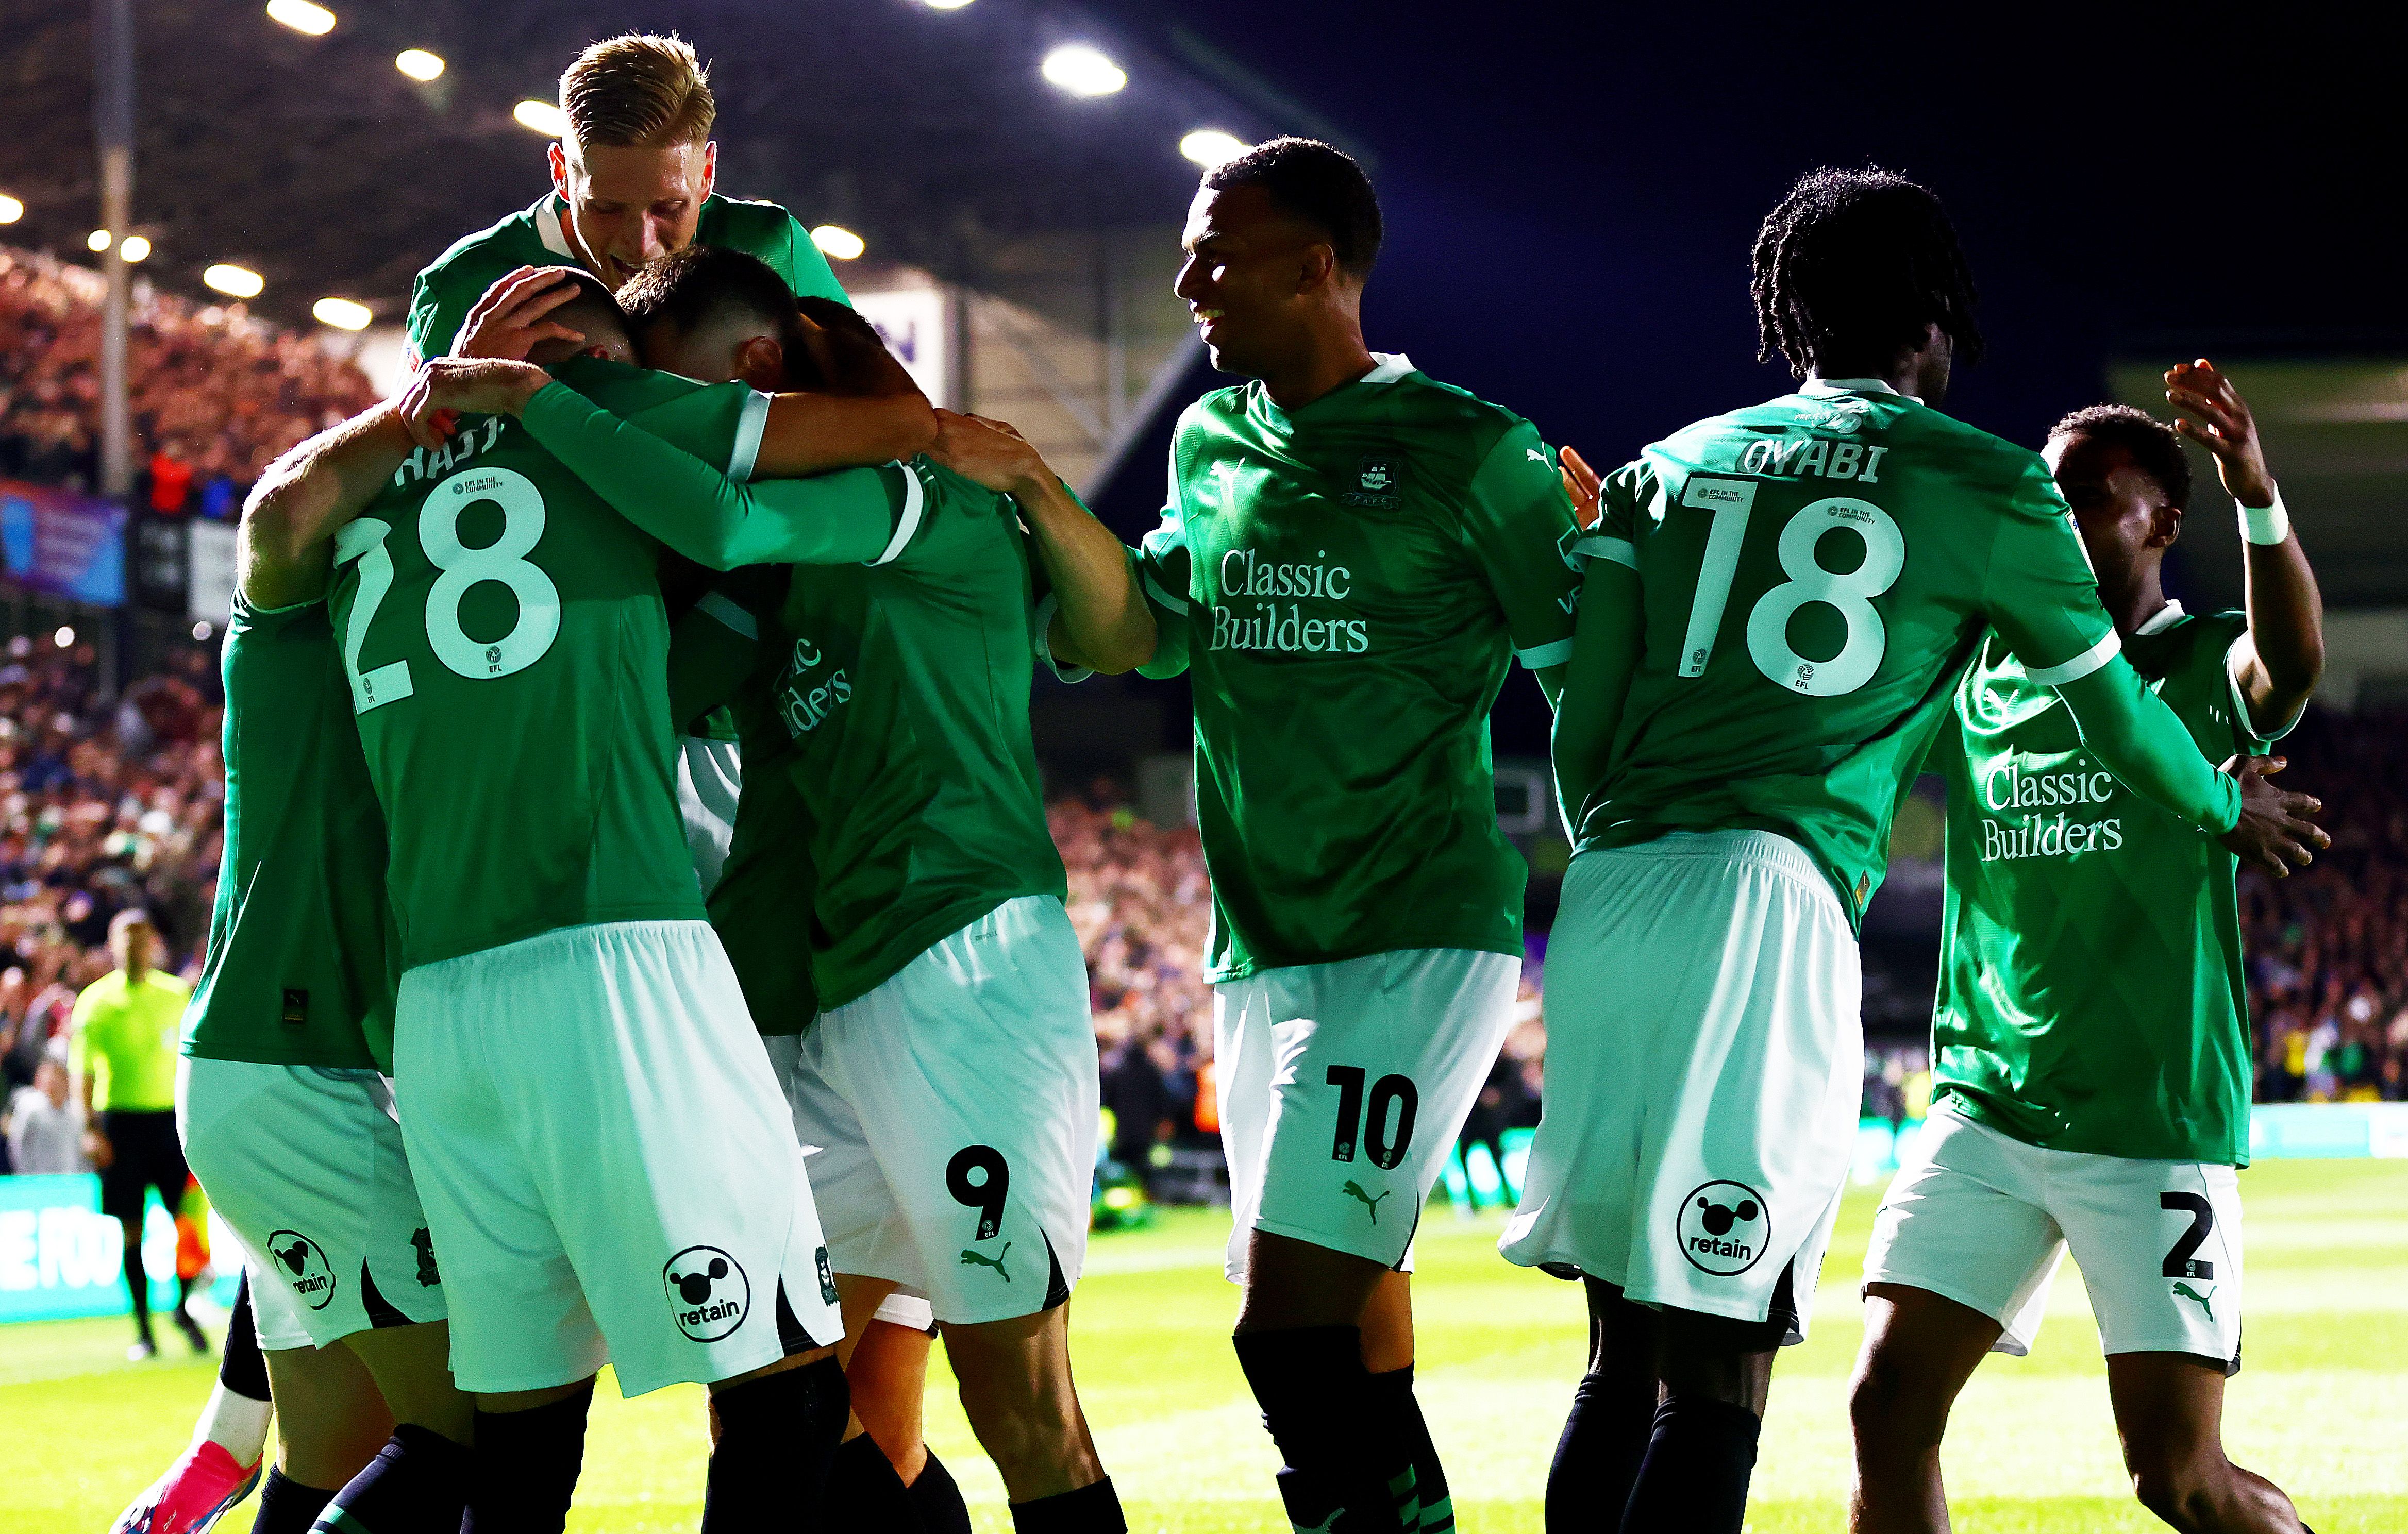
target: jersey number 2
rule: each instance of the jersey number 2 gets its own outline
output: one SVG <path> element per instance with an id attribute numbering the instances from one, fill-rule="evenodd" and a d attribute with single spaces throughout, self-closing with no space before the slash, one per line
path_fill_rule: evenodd
<path id="1" fill-rule="evenodd" d="M 439 573 L 428 592 L 423 621 L 429 647 L 449 671 L 472 680 L 492 680 L 523 670 L 542 657 L 556 639 L 560 620 L 559 594 L 551 577 L 525 558 L 543 535 L 547 513 L 540 491 L 526 476 L 507 468 L 471 468 L 452 475 L 435 486 L 421 506 L 417 527 L 421 548 Z M 361 518 L 343 528 L 336 542 L 337 561 L 358 557 L 360 586 L 344 634 L 343 658 L 357 714 L 408 697 L 414 691 L 407 661 L 397 661 L 363 672 L 359 659 L 370 626 L 394 582 L 394 563 L 386 543 L 393 526 L 378 519 Z M 473 639 L 461 628 L 460 609 L 468 590 L 485 581 L 508 585 L 517 601 L 518 616 L 509 632 L 491 640 Z M 503 512 L 503 531 L 492 544 L 466 548 L 459 539 L 459 520 L 470 504 L 491 501 Z"/>
<path id="2" fill-rule="evenodd" d="M 1800 508 L 1784 526 L 1777 546 L 1781 566 L 1789 580 L 1765 593 L 1749 613 L 1746 631 L 1750 657 L 1766 679 L 1804 695 L 1823 697 L 1853 693 L 1872 679 L 1886 651 L 1885 625 L 1870 599 L 1889 590 L 1902 571 L 1905 554 L 1903 534 L 1886 510 L 1854 497 L 1828 497 Z M 1684 489 L 1684 505 L 1712 507 L 1713 514 L 1685 636 L 1680 675 L 1694 678 L 1704 674 L 1737 569 L 1756 485 L 1751 480 L 1698 479 Z M 1789 620 L 1808 603 L 1823 603 L 1839 612 L 1846 625 L 1846 638 L 1837 654 L 1819 662 L 1798 654 L 1786 637 Z M 1816 552 L 1823 533 L 1841 525 L 1856 531 L 1864 542 L 1865 558 L 1855 570 L 1835 573 L 1821 565 Z"/>

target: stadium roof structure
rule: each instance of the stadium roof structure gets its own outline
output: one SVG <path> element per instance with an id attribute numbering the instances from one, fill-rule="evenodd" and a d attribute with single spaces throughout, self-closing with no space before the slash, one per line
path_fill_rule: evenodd
<path id="1" fill-rule="evenodd" d="M 325 294 L 359 299 L 383 323 L 399 319 L 412 273 L 454 239 L 531 202 L 547 185 L 542 138 L 512 119 L 517 102 L 553 99 L 559 69 L 588 41 L 626 31 L 677 31 L 709 61 L 719 103 L 720 188 L 784 202 L 811 224 L 832 221 L 866 236 L 871 255 L 979 288 L 992 250 L 1023 235 L 1178 222 L 1197 172 L 1178 148 L 1183 134 L 1211 126 L 1250 140 L 1276 131 L 1327 131 L 1305 111 L 1177 34 L 1117 29 L 1089 11 L 1034 0 L 983 0 L 948 9 L 913 0 L 419 0 L 406 7 L 333 0 L 334 29 L 315 37 L 277 25 L 254 0 L 141 0 L 136 8 L 135 223 L 153 247 L 138 274 L 163 288 L 200 295 L 203 268 L 233 261 L 265 277 L 255 313 L 298 324 Z M 0 37 L 0 78 L 9 81 L 9 131 L 0 137 L 0 189 L 27 206 L 5 237 L 79 259 L 99 208 L 93 125 L 92 7 L 87 0 L 28 0 Z M 1072 41 L 1098 46 L 1128 73 L 1126 89 L 1082 99 L 1046 84 L 1039 65 L 1049 50 Z M 394 65 L 403 49 L 433 51 L 447 66 L 431 82 L 409 79 Z"/>

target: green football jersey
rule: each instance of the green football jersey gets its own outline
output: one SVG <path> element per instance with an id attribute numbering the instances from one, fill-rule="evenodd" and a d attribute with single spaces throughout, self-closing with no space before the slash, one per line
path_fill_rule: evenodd
<path id="1" fill-rule="evenodd" d="M 819 889 L 810 854 L 814 822 L 793 777 L 776 765 L 787 739 L 767 705 L 770 676 L 760 676 L 759 684 L 746 688 L 735 711 L 743 757 L 750 768 L 744 776 L 728 856 L 708 900 L 709 915 L 739 981 L 756 1027 L 764 1035 L 797 1034 L 809 1027 L 819 1007 L 813 970 L 813 915 Z"/>
<path id="2" fill-rule="evenodd" d="M 581 265 L 566 222 L 566 206 L 557 194 L 548 194 L 534 205 L 455 243 L 415 278 L 408 323 L 408 346 L 416 358 L 447 354 L 470 309 L 494 281 L 522 266 Z M 712 196 L 704 201 L 694 243 L 735 249 L 758 257 L 778 272 L 796 294 L 850 302 L 823 254 L 792 213 L 776 204 Z"/>
<path id="3" fill-rule="evenodd" d="M 2063 705 L 1994 639 L 1984 645 L 1955 694 L 1956 740 L 1943 737 L 1932 754 L 1948 785 L 1946 938 L 1934 1031 L 1934 1086 L 1973 1119 L 2042 1148 L 2148 1159 L 2245 1165 L 2253 1069 L 2232 853 L 2123 786 L 2086 751 Z M 2264 751 L 2233 679 L 2229 657 L 2248 625 L 2237 610 L 2191 618 L 2172 604 L 2126 642 L 2125 652 L 2212 762 Z"/>
<path id="4" fill-rule="evenodd" d="M 1635 568 L 1644 601 L 1643 644 L 1602 780 L 1581 791 L 1575 852 L 1641 842 L 1676 830 L 1764 829 L 1799 841 L 1831 878 L 1853 924 L 1885 874 L 1889 826 L 1949 709 L 1956 680 L 1985 634 L 1993 627 L 2044 686 L 2071 681 L 2111 662 L 2117 641 L 2067 508 L 2041 458 L 1870 380 L 1814 381 L 1800 392 L 1695 424 L 1655 445 L 1607 480 L 1598 522 L 1580 550 Z"/>
<path id="5" fill-rule="evenodd" d="M 390 1068 L 393 984 L 383 823 L 361 749 L 326 603 L 262 610 L 236 595 L 223 644 L 224 842 L 204 969 L 183 1021 L 181 1053 L 200 1058 L 337 1068 Z"/>
<path id="6" fill-rule="evenodd" d="M 415 451 L 365 511 L 337 536 L 333 614 L 370 773 L 389 824 L 391 893 L 405 968 L 490 948 L 565 926 L 613 921 L 701 919 L 704 907 L 675 804 L 676 750 L 666 681 L 667 630 L 652 538 L 633 527 L 508 417 L 467 417 L 444 449 Z M 558 380 L 740 479 L 749 475 L 767 401 L 739 383 L 709 386 L 589 358 L 554 367 Z"/>
<path id="7" fill-rule="evenodd" d="M 1146 675 L 1192 674 L 1198 824 L 1215 900 L 1209 978 L 1399 950 L 1446 948 L 1519 953 L 1526 864 L 1498 829 L 1487 717 L 1513 657 L 1536 670 L 1569 659 L 1578 586 L 1571 513 L 1553 452 L 1526 420 L 1414 370 L 1406 357 L 1387 356 L 1365 377 L 1289 412 L 1258 381 L 1213 392 L 1188 409 L 1176 428 L 1165 518 L 1139 551 L 1140 584 L 1155 609 L 1160 643 Z"/>
<path id="8" fill-rule="evenodd" d="M 783 796 L 757 790 L 766 773 L 786 778 L 808 829 L 789 882 L 810 881 L 809 943 L 818 1006 L 837 1008 L 872 990 L 934 944 L 1011 899 L 1031 894 L 1066 897 L 1067 877 L 1045 819 L 1027 701 L 1042 627 L 1032 553 L 1013 503 L 922 458 L 885 470 L 896 521 L 888 547 L 869 565 L 794 564 L 773 609 L 738 616 L 710 601 L 700 609 L 724 621 L 750 619 L 768 652 L 754 697 L 740 710 L 747 779 L 735 832 L 740 853 L 772 843 Z M 798 907 L 756 906 L 760 921 L 794 940 Z M 741 930 L 733 945 L 751 953 L 773 937 Z M 732 914 L 738 901 L 713 899 L 714 918 Z M 738 896 L 749 902 L 759 886 L 748 877 Z"/>

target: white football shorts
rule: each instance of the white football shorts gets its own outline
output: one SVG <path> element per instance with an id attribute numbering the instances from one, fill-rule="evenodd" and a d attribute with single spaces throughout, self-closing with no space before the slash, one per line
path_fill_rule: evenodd
<path id="1" fill-rule="evenodd" d="M 448 1313 L 434 1249 L 387 1082 L 373 1069 L 335 1069 L 188 1057 L 179 1061 L 179 1125 L 189 1167 L 244 1250 L 260 1347 L 279 1351 L 324 1346 L 364 1330 L 442 1320 Z"/>
<path id="2" fill-rule="evenodd" d="M 580 925 L 407 971 L 396 997 L 396 1084 L 406 1136 L 452 1305 L 452 1370 L 464 1390 L 519 1391 L 571 1383 L 611 1363 L 628 1397 L 677 1383 L 722 1381 L 842 1336 L 832 1273 L 785 1103 L 715 933 L 701 920 Z"/>
<path id="3" fill-rule="evenodd" d="M 1259 1229 L 1410 1271 L 1410 1246 L 1423 1207 L 1512 1025 L 1520 972 L 1518 956 L 1466 950 L 1399 950 L 1349 960 L 1272 968 L 1214 986 L 1216 1082 L 1234 1224 L 1224 1269 L 1232 1283 L 1245 1283 L 1251 1233 Z"/>
<path id="4" fill-rule="evenodd" d="M 1515 1264 L 1574 1268 L 1647 1305 L 1782 1326 L 1787 1343 L 1804 1340 L 1817 1279 L 1852 1157 L 1861 1087 L 1860 968 L 1856 942 L 1828 877 L 1798 843 L 1767 832 L 1674 833 L 1639 845 L 1581 853 L 1571 861 L 1547 954 L 1544 1004 L 1548 1033 L 1542 1119 L 1530 1150 L 1522 1201 L 1498 1247 Z"/>
<path id="5" fill-rule="evenodd" d="M 2004 1328 L 1992 1351 L 2023 1356 L 2039 1331 L 2054 1275 L 2069 1249 L 2080 1267 L 2105 1354 L 2179 1352 L 2218 1362 L 2229 1376 L 2240 1368 L 2243 1287 L 2242 1212 L 2236 1170 L 2232 1166 L 2138 1159 L 2036 1148 L 1972 1120 L 1943 1097 L 1935 1104 L 1882 1202 L 1866 1262 L 1864 1282 L 1920 1288 L 1981 1312 Z"/>
<path id="6" fill-rule="evenodd" d="M 1062 901 L 1048 895 L 1011 898 L 929 948 L 867 995 L 821 1013 L 796 1045 L 786 1088 L 838 1272 L 891 1280 L 924 1297 L 938 1323 L 968 1325 L 1034 1314 L 1066 1301 L 1083 1267 L 1099 1125 L 1098 1067 L 1083 957 Z"/>

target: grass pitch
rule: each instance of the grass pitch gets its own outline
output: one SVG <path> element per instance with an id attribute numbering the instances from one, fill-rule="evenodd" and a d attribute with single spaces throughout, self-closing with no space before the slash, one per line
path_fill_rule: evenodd
<path id="1" fill-rule="evenodd" d="M 2243 1173 L 2248 1276 L 2246 1366 L 2228 1396 L 2227 1439 L 2235 1458 L 2285 1484 L 2319 1533 L 2408 1529 L 2408 1164 L 2273 1161 Z M 1226 1340 L 1236 1296 L 1217 1272 L 1226 1215 L 1177 1211 L 1148 1231 L 1097 1238 L 1075 1307 L 1074 1355 L 1090 1420 L 1138 1534 L 1283 1532 L 1269 1478 L 1275 1463 Z M 1459 1221 L 1441 1204 L 1424 1222 L 1418 1256 L 1419 1393 L 1448 1466 L 1466 1534 L 1538 1534 L 1546 1465 L 1583 1356 L 1584 1331 L 1577 1288 L 1507 1266 L 1493 1254 L 1497 1218 Z M 114 1513 L 179 1450 L 211 1375 L 163 1329 L 165 1362 L 124 1364 L 125 1323 L 114 1319 L 0 1328 L 0 1526 L 16 1534 L 103 1534 Z M 2069 1266 L 2031 1357 L 1988 1360 L 1958 1406 L 1945 1459 L 1958 1528 L 1971 1534 L 2068 1534 L 2160 1527 L 2128 1497 L 2108 1408 L 2102 1363 L 2080 1283 Z M 1839 1529 L 1848 1472 L 1844 1385 L 1860 1333 L 1854 1288 L 1876 1199 L 1869 1190 L 1848 1198 L 1806 1343 L 1779 1365 L 1748 1527 L 1760 1532 Z M 573 1530 L 614 1534 L 692 1530 L 698 1520 L 705 1446 L 701 1391 L 685 1386 L 623 1402 L 608 1385 L 598 1394 Z M 982 1532 L 1010 1528 L 1002 1490 L 954 1405 L 939 1357 L 932 1383 L 929 1437 L 962 1483 Z M 249 1507 L 221 1527 L 247 1529 Z"/>

